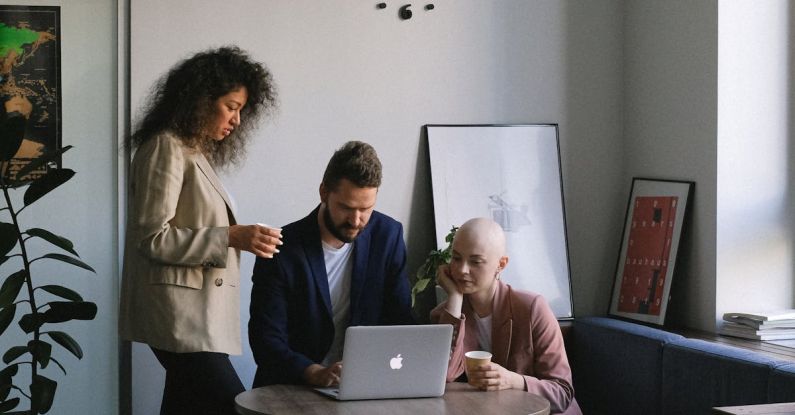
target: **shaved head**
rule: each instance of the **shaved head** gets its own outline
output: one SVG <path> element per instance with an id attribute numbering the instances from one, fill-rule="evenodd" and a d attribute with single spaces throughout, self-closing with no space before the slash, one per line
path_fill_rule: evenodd
<path id="1" fill-rule="evenodd" d="M 450 268 L 453 280 L 458 286 L 459 291 L 465 295 L 486 296 L 489 300 L 495 291 L 499 275 L 508 263 L 508 258 L 506 254 L 506 239 L 502 227 L 492 220 L 487 218 L 474 218 L 466 222 L 457 230 L 453 241 Z"/>
<path id="2" fill-rule="evenodd" d="M 489 256 L 493 255 L 498 258 L 506 255 L 506 240 L 504 232 L 500 225 L 491 219 L 485 218 L 474 218 L 465 222 L 456 232 L 453 243 L 466 241 L 470 244 L 473 244 L 482 247 Z"/>

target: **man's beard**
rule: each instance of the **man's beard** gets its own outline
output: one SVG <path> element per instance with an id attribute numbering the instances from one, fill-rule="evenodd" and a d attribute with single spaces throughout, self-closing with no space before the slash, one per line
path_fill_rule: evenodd
<path id="1" fill-rule="evenodd" d="M 353 237 L 347 236 L 341 232 L 341 229 L 356 229 L 345 223 L 339 227 L 335 225 L 329 211 L 329 209 L 327 205 L 324 210 L 322 215 L 325 227 L 335 238 L 345 243 L 350 243 L 354 241 L 364 228 L 364 226 L 361 227 Z"/>

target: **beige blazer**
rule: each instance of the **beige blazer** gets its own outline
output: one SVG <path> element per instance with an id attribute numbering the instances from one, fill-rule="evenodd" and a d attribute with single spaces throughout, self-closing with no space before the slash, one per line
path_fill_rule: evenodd
<path id="1" fill-rule="evenodd" d="M 119 323 L 121 339 L 145 343 L 156 348 L 173 352 L 191 352 L 204 351 L 241 354 L 239 294 L 239 251 L 228 246 L 228 226 L 235 223 L 227 195 L 213 169 L 201 152 L 187 147 L 175 136 L 167 133 L 150 139 L 137 149 L 131 165 Z"/>

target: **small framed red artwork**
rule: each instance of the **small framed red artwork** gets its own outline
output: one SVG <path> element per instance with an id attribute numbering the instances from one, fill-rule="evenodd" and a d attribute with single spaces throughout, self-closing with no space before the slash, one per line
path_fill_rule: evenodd
<path id="1" fill-rule="evenodd" d="M 694 186 L 694 182 L 637 178 L 633 178 L 631 193 L 628 203 L 626 217 L 609 310 L 610 315 L 661 325 L 664 323 L 679 244 L 690 194 Z"/>

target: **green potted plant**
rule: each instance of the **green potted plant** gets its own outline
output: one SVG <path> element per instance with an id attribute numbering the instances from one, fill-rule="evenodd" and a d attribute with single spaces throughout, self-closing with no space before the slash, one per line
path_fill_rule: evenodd
<path id="1" fill-rule="evenodd" d="M 420 266 L 415 276 L 411 291 L 412 309 L 415 315 L 421 322 L 425 322 L 428 318 L 428 314 L 435 305 L 435 298 L 436 274 L 438 267 L 443 264 L 449 264 L 451 257 L 452 242 L 458 227 L 453 226 L 445 238 L 447 245 L 444 249 L 431 250 L 426 258 L 425 262 Z"/>
<path id="2" fill-rule="evenodd" d="M 52 356 L 53 345 L 57 344 L 79 359 L 84 355 L 81 347 L 68 333 L 54 329 L 57 324 L 72 320 L 93 320 L 97 311 L 96 303 L 86 301 L 76 292 L 62 285 L 55 284 L 35 286 L 33 279 L 33 270 L 40 260 L 54 260 L 94 272 L 90 266 L 81 261 L 70 240 L 44 229 L 33 227 L 25 229 L 20 216 L 26 208 L 72 178 L 74 171 L 58 167 L 52 162 L 72 146 L 45 154 L 12 173 L 11 161 L 21 145 L 24 128 L 4 122 L 0 143 L 0 184 L 5 204 L 0 210 L 0 264 L 12 265 L 19 264 L 21 268 L 4 278 L 0 290 L 0 335 L 6 333 L 14 321 L 28 337 L 29 341 L 11 347 L 2 354 L 3 368 L 0 372 L 0 413 L 27 414 L 45 414 L 52 408 L 57 384 L 50 373 L 55 365 L 66 375 L 64 365 Z M 27 241 L 33 238 L 40 239 L 68 254 L 58 252 L 36 253 Z M 22 205 L 12 194 L 23 189 Z M 28 402 L 28 409 L 18 409 L 24 397 Z M 32 172 L 37 172 L 35 179 L 26 179 Z"/>

